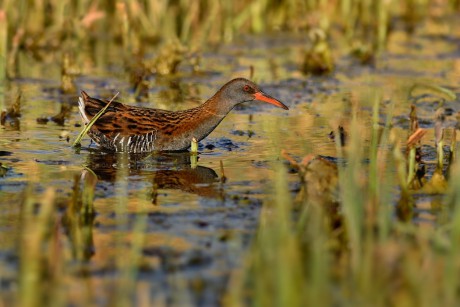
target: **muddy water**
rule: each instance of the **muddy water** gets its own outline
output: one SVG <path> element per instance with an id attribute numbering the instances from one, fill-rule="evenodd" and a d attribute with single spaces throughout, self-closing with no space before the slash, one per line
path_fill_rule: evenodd
<path id="1" fill-rule="evenodd" d="M 81 304 L 90 297 L 105 303 L 118 274 L 116 264 L 121 250 L 117 242 L 130 246 L 135 226 L 141 217 L 146 219 L 145 239 L 136 287 L 148 291 L 153 302 L 174 302 L 215 303 L 221 297 L 232 269 L 239 266 L 257 227 L 260 207 L 272 197 L 273 164 L 280 160 L 280 150 L 285 149 L 298 158 L 310 153 L 331 157 L 336 157 L 336 146 L 327 135 L 339 125 L 347 126 L 350 120 L 350 105 L 357 102 L 360 106 L 365 144 L 369 140 L 372 105 L 376 95 L 381 95 L 383 110 L 394 101 L 394 124 L 403 140 L 407 134 L 409 106 L 408 97 L 409 89 L 416 83 L 427 83 L 448 87 L 457 93 L 460 70 L 458 38 L 449 40 L 434 35 L 409 39 L 402 33 L 395 33 L 389 41 L 389 51 L 375 67 L 363 67 L 355 64 L 352 59 L 338 55 L 337 71 L 333 76 L 312 78 L 303 77 L 297 69 L 306 40 L 301 37 L 248 38 L 215 52 L 206 53 L 200 61 L 199 73 L 192 73 L 190 65 L 184 64 L 178 77 L 150 76 L 148 96 L 136 103 L 116 53 L 93 67 L 82 67 L 82 73 L 75 81 L 76 87 L 92 95 L 109 99 L 115 92 L 120 91 L 119 101 L 150 107 L 167 108 L 172 110 L 189 108 L 210 97 L 222 84 L 235 77 L 248 77 L 250 64 L 254 67 L 254 79 L 270 94 L 286 103 L 291 109 L 286 111 L 259 103 L 246 104 L 235 109 L 201 145 L 197 165 L 191 165 L 189 153 L 124 157 L 102 152 L 86 138 L 80 151 L 72 150 L 71 143 L 81 130 L 75 95 L 62 95 L 59 90 L 60 68 L 52 58 L 38 62 L 25 55 L 21 59 L 20 77 L 11 82 L 5 97 L 6 106 L 10 106 L 17 92 L 21 93 L 21 118 L 7 120 L 0 130 L 0 162 L 8 167 L 6 174 L 0 178 L 0 256 L 1 294 L 11 299 L 17 294 L 19 261 L 18 240 L 21 229 L 21 205 L 27 187 L 38 196 L 48 187 L 55 188 L 59 206 L 58 210 L 62 216 L 76 184 L 95 184 L 94 219 L 83 225 L 91 229 L 82 248 L 86 275 L 73 267 L 65 271 L 64 283 L 75 291 L 67 294 Z M 439 215 L 432 207 L 433 198 L 421 196 L 414 222 L 436 224 Z M 419 115 L 428 129 L 433 126 L 433 114 L 438 96 L 428 93 L 420 103 Z M 69 226 L 64 218 L 60 227 L 64 249 L 76 249 Z M 67 108 L 70 112 L 63 123 L 37 121 L 38 117 L 49 119 Z M 425 146 L 430 154 L 434 152 L 433 133 L 430 129 Z M 297 175 L 289 174 L 293 194 L 297 187 Z M 460 110 L 457 101 L 445 103 L 455 113 Z M 446 127 L 456 123 L 453 115 L 447 117 Z M 89 294 L 87 288 L 97 287 L 101 291 Z M 380 115 L 382 124 L 388 115 L 384 113 Z M 69 255 L 66 263 L 71 265 L 73 257 Z"/>

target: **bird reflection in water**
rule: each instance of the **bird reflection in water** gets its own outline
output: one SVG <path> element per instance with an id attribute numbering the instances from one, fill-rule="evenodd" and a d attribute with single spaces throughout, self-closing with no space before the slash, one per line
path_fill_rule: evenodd
<path id="1" fill-rule="evenodd" d="M 123 157 L 123 154 L 104 153 L 99 151 L 95 151 L 90 153 L 86 167 L 92 171 L 97 175 L 98 180 L 110 182 L 115 182 L 120 169 L 127 166 L 126 175 L 130 177 L 134 176 L 143 178 L 151 181 L 153 186 L 152 193 L 152 203 L 157 205 L 157 200 L 158 190 L 162 189 L 173 190 L 179 190 L 200 196 L 212 198 L 221 198 L 223 194 L 220 185 L 214 184 L 219 182 L 219 177 L 213 169 L 201 166 L 192 166 L 190 161 L 191 157 L 189 152 L 176 152 L 149 154 L 130 154 Z"/>
<path id="2" fill-rule="evenodd" d="M 63 226 L 72 246 L 72 253 L 75 260 L 88 261 L 95 254 L 95 244 L 93 238 L 93 227 L 96 214 L 93 205 L 94 195 L 98 181 L 115 182 L 120 173 L 132 177 L 140 177 L 146 180 L 151 180 L 153 186 L 152 193 L 152 203 L 156 205 L 157 201 L 158 189 L 175 189 L 205 197 L 214 198 L 222 198 L 223 194 L 219 180 L 218 176 L 213 169 L 201 166 L 192 167 L 190 160 L 190 152 L 178 153 L 133 155 L 125 156 L 105 153 L 98 151 L 90 153 L 86 167 L 75 177 L 72 196 L 63 217 Z"/>

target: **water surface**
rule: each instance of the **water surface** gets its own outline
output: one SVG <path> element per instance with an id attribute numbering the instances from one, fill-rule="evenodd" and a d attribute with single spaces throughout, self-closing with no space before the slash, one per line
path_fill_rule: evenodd
<path id="1" fill-rule="evenodd" d="M 117 100 L 135 105 L 175 110 L 193 107 L 210 97 L 226 82 L 235 77 L 249 77 L 251 65 L 254 69 L 254 79 L 267 93 L 282 100 L 291 110 L 286 111 L 261 103 L 247 103 L 238 107 L 201 143 L 197 164 L 191 163 L 189 153 L 127 157 L 103 152 L 86 137 L 80 150 L 72 149 L 71 144 L 81 129 L 75 94 L 65 95 L 60 92 L 60 68 L 55 54 L 39 62 L 26 55 L 21 56 L 19 77 L 9 83 L 5 97 L 6 105 L 11 105 L 17 93 L 21 93 L 21 118 L 7 120 L 0 130 L 0 162 L 8 167 L 6 174 L 0 178 L 0 259 L 1 293 L 8 299 L 18 294 L 19 240 L 22 229 L 21 211 L 26 193 L 39 197 L 50 186 L 57 192 L 56 225 L 63 249 L 67 250 L 64 282 L 76 304 L 83 304 L 92 299 L 106 303 L 107 292 L 112 291 L 120 272 L 116 269 L 121 253 L 130 248 L 139 219 L 145 218 L 145 236 L 135 288 L 150 290 L 152 303 L 173 302 L 217 303 L 224 292 L 232 269 L 239 267 L 257 227 L 259 210 L 273 195 L 274 164 L 281 160 L 280 152 L 283 148 L 298 158 L 311 153 L 333 158 L 337 156 L 335 143 L 327 136 L 340 125 L 348 129 L 351 105 L 358 103 L 363 126 L 362 136 L 366 145 L 370 139 L 372 106 L 376 95 L 382 98 L 381 126 L 385 123 L 387 106 L 394 103 L 394 125 L 397 129 L 402 143 L 407 136 L 409 107 L 408 92 L 415 83 L 425 83 L 448 87 L 457 93 L 460 73 L 458 44 L 453 40 L 427 36 L 409 38 L 403 33 L 395 33 L 389 41 L 389 50 L 374 67 L 356 65 L 349 57 L 338 54 L 337 71 L 332 75 L 324 77 L 306 77 L 299 72 L 298 66 L 306 40 L 301 35 L 288 35 L 260 38 L 247 37 L 213 52 L 206 52 L 201 59 L 199 72 L 193 72 L 189 64 L 185 63 L 177 76 L 163 77 L 154 75 L 148 77 L 148 90 L 145 97 L 136 101 L 116 48 L 106 59 L 90 59 L 75 81 L 76 89 L 86 91 L 93 96 L 109 99 L 117 92 L 121 92 Z M 94 185 L 94 219 L 75 225 L 64 216 L 76 186 Z M 433 198 L 421 197 L 413 222 L 437 224 L 437 211 L 431 206 Z M 432 127 L 437 97 L 429 95 L 419 106 L 419 115 L 427 129 Z M 446 126 L 454 126 L 459 101 L 447 102 L 446 107 L 454 111 L 447 118 Z M 428 154 L 434 150 L 433 132 L 430 128 L 425 144 Z M 297 174 L 289 174 L 290 188 L 294 195 L 299 185 Z M 73 231 L 85 231 L 85 241 L 77 244 Z M 50 118 L 67 110 L 64 122 L 55 122 Z M 83 258 L 84 266 L 74 260 Z"/>

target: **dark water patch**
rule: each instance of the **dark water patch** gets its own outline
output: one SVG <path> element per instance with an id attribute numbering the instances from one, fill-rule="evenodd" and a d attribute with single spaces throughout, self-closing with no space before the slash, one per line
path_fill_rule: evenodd
<path id="1" fill-rule="evenodd" d="M 410 126 L 410 121 L 409 116 L 403 115 L 399 116 L 394 116 L 393 119 L 393 125 L 399 127 L 403 128 L 404 130 L 408 130 Z M 434 119 L 424 118 L 420 118 L 419 116 L 418 121 L 420 129 L 421 128 L 430 129 L 428 128 L 433 128 L 434 124 Z"/>
<path id="2" fill-rule="evenodd" d="M 231 202 L 215 200 L 215 205 L 210 206 L 208 201 L 201 204 L 200 208 L 192 210 L 181 210 L 169 213 L 161 212 L 154 212 L 148 213 L 148 221 L 146 234 L 163 234 L 167 236 L 175 236 L 170 239 L 179 238 L 188 244 L 186 249 L 167 244 L 146 243 L 142 250 L 142 255 L 149 259 L 158 259 L 159 263 L 148 261 L 138 267 L 141 273 L 140 279 L 147 279 L 151 287 L 157 289 L 166 287 L 172 292 L 177 286 L 171 278 L 171 274 L 180 279 L 185 287 L 181 289 L 190 293 L 192 297 L 199 301 L 211 301 L 215 303 L 225 289 L 229 272 L 240 264 L 236 256 L 241 250 L 247 248 L 258 224 L 260 201 L 253 199 L 251 205 L 241 205 L 237 202 Z M 124 231 L 129 231 L 135 224 L 140 215 L 137 213 L 128 215 L 130 226 Z M 111 228 L 104 228 L 105 233 Z"/>
<path id="3" fill-rule="evenodd" d="M 192 270 L 203 269 L 210 266 L 213 260 L 210 255 L 206 253 L 203 249 L 199 248 L 188 250 L 184 252 L 178 252 L 171 247 L 163 246 L 158 246 L 154 247 L 147 247 L 143 249 L 142 253 L 147 256 L 152 257 L 158 257 L 161 263 L 160 266 L 162 270 L 169 273 L 174 272 L 185 270 Z"/>
<path id="4" fill-rule="evenodd" d="M 10 250 L 2 250 L 0 253 L 0 264 L 2 267 L 2 277 L 0 280 L 0 290 L 4 291 L 8 291 L 15 290 L 18 285 L 18 278 L 15 273 L 19 268 L 19 258 L 17 254 Z"/>
<path id="5" fill-rule="evenodd" d="M 25 181 L 9 181 L 10 179 L 15 178 L 24 178 L 23 174 L 15 174 L 10 172 L 12 171 L 10 171 L 4 176 L 6 177 L 0 177 L 0 191 L 7 193 L 19 193 L 23 191 L 26 187 L 28 183 Z M 1 196 L 5 197 L 4 201 L 8 201 L 8 196 L 6 195 Z"/>
<path id="6" fill-rule="evenodd" d="M 203 149 L 214 150 L 237 151 L 241 150 L 245 147 L 249 145 L 248 144 L 244 142 L 235 142 L 228 138 L 222 137 L 224 138 L 205 140 L 203 145 L 203 142 L 199 144 L 199 150 L 205 150 Z"/>
<path id="7" fill-rule="evenodd" d="M 47 165 L 69 165 L 73 163 L 71 161 L 61 160 L 43 160 L 38 159 L 34 160 L 38 163 L 39 163 Z"/>
<path id="8" fill-rule="evenodd" d="M 312 102 L 315 97 L 322 94 L 327 95 L 331 95 L 338 92 L 340 84 L 338 79 L 331 77 L 310 77 L 305 79 L 300 79 L 296 78 L 294 79 L 290 78 L 283 80 L 278 83 L 267 85 L 263 87 L 264 91 L 284 102 L 289 108 L 299 104 Z M 276 115 L 283 116 L 287 116 L 287 112 L 283 113 L 282 112 Z"/>
<path id="9" fill-rule="evenodd" d="M 270 161 L 258 161 L 254 160 L 252 161 L 251 161 L 252 166 L 256 167 L 257 168 L 268 168 L 270 164 Z"/>
<path id="10" fill-rule="evenodd" d="M 249 138 L 257 134 L 254 131 L 250 130 L 245 131 L 241 130 L 232 130 L 231 133 L 232 135 L 241 136 L 247 136 Z"/>
<path id="11" fill-rule="evenodd" d="M 56 80 L 43 78 L 45 77 L 43 76 L 39 77 L 41 78 L 24 77 L 16 78 L 14 80 L 15 83 L 20 84 L 31 84 L 36 85 L 41 87 L 52 86 L 57 84 Z"/>

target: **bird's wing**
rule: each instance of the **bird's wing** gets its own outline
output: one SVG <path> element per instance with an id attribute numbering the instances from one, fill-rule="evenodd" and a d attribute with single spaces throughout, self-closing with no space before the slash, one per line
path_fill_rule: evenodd
<path id="1" fill-rule="evenodd" d="M 91 129 L 95 129 L 106 136 L 123 135 L 142 135 L 159 131 L 161 127 L 162 118 L 166 116 L 166 118 L 169 111 L 130 106 L 114 101 L 110 105 L 94 124 Z M 84 105 L 83 112 L 80 106 L 80 112 L 84 121 L 89 121 L 109 102 L 93 98 L 88 96 L 83 98 Z"/>

